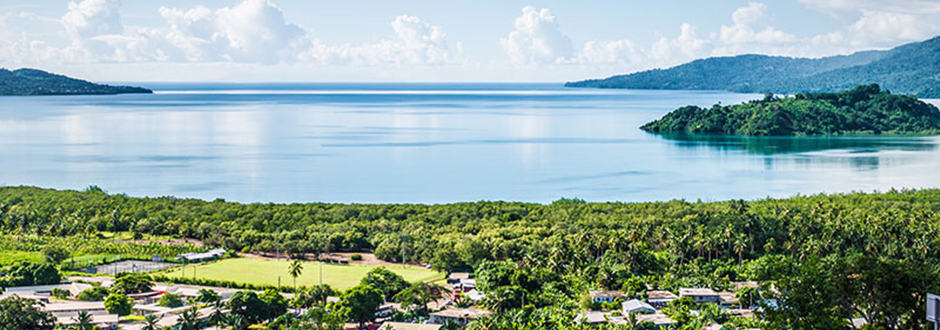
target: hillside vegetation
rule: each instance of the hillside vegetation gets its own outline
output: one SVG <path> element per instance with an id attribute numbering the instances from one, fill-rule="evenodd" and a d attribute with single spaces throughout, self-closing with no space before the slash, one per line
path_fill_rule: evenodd
<path id="1" fill-rule="evenodd" d="M 746 55 L 701 59 L 666 69 L 657 69 L 600 79 L 566 83 L 567 87 L 642 89 L 717 90 L 752 93 L 778 93 L 831 92 L 840 91 L 858 85 L 876 83 L 894 92 L 913 95 L 923 98 L 940 98 L 940 36 L 923 42 L 904 45 L 885 51 L 867 51 L 844 56 L 836 56 L 813 59 L 758 55 Z"/>
<path id="2" fill-rule="evenodd" d="M 200 239 L 208 245 L 248 251 L 282 251 L 302 259 L 303 254 L 324 251 L 372 251 L 382 260 L 400 260 L 403 251 L 409 262 L 421 261 L 443 270 L 474 270 L 479 289 L 488 294 L 481 304 L 496 314 L 476 322 L 490 329 L 602 329 L 572 324 L 586 290 L 621 290 L 629 297 L 643 298 L 650 289 L 675 291 L 683 287 L 705 287 L 725 291 L 734 289 L 731 281 L 759 281 L 766 289 L 753 299 L 763 307 L 756 319 L 739 319 L 707 306 L 672 306 L 665 311 L 680 323 L 675 329 L 700 329 L 712 321 L 733 329 L 852 329 L 849 319 L 863 317 L 873 329 L 925 329 L 925 293 L 940 290 L 940 249 L 933 248 L 940 243 L 940 190 L 902 191 L 805 196 L 757 201 L 621 203 L 589 203 L 574 199 L 563 199 L 547 205 L 509 202 L 484 202 L 437 205 L 404 204 L 388 205 L 346 204 L 246 204 L 165 197 L 141 198 L 107 194 L 95 188 L 84 191 L 60 191 L 27 187 L 0 187 L 0 232 L 6 237 L 26 235 L 51 236 L 93 235 L 97 231 L 124 231 Z M 693 315 L 689 309 L 710 311 Z"/>
<path id="3" fill-rule="evenodd" d="M 0 69 L 0 95 L 11 96 L 54 95 L 103 95 L 137 93 L 153 93 L 149 89 L 125 86 L 114 86 L 99 84 L 33 69 L 20 69 L 12 71 L 5 69 Z"/>
<path id="4" fill-rule="evenodd" d="M 794 97 L 778 98 L 768 94 L 764 99 L 731 106 L 716 105 L 710 108 L 703 108 L 695 106 L 685 106 L 641 127 L 644 130 L 656 133 L 694 133 L 765 136 L 858 134 L 940 134 L 940 111 L 934 106 L 911 96 L 891 94 L 874 85 L 858 86 L 851 90 L 837 93 L 798 94 Z"/>

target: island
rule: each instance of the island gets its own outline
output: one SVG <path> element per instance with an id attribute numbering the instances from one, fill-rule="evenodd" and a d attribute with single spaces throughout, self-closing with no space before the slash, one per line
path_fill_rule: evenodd
<path id="1" fill-rule="evenodd" d="M 643 125 L 641 129 L 654 133 L 692 133 L 759 136 L 883 134 L 928 135 L 940 133 L 940 109 L 913 96 L 894 94 L 883 90 L 876 84 L 858 86 L 850 90 L 837 93 L 803 93 L 790 97 L 778 97 L 768 93 L 763 99 L 730 106 L 715 105 L 710 108 L 703 108 L 696 106 L 685 106 L 671 112 L 660 119 Z"/>
<path id="2" fill-rule="evenodd" d="M 15 70 L 0 69 L 0 96 L 24 96 L 47 95 L 104 95 L 127 94 L 149 94 L 153 91 L 142 87 L 121 86 L 114 86 L 94 83 L 87 81 L 50 73 L 40 70 L 23 68 Z"/>
<path id="3" fill-rule="evenodd" d="M 940 85 L 936 74 L 940 68 L 940 36 L 925 41 L 906 44 L 887 50 L 874 50 L 858 52 L 853 54 L 815 58 L 798 58 L 749 54 L 743 55 L 700 59 L 670 68 L 643 71 L 600 79 L 587 80 L 567 83 L 565 87 L 631 89 L 679 90 L 721 90 L 748 93 L 773 93 L 838 92 L 863 84 L 876 83 L 897 93 L 914 95 L 921 98 L 940 98 Z"/>

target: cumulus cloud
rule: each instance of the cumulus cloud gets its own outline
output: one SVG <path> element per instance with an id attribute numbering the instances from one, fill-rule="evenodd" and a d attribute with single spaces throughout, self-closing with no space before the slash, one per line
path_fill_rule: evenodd
<path id="1" fill-rule="evenodd" d="M 246 0 L 236 6 L 219 8 L 215 10 L 200 6 L 189 10 L 161 7 L 160 13 L 170 26 L 169 32 L 162 36 L 169 43 L 182 50 L 186 61 L 227 61 L 264 63 L 291 62 L 309 43 L 306 31 L 300 26 L 286 22 L 281 9 L 268 0 Z"/>
<path id="2" fill-rule="evenodd" d="M 16 29 L 8 28 L 0 30 L 0 45 L 0 58 L 14 58 L 66 62 L 219 62 L 265 64 L 317 63 L 325 65 L 347 65 L 368 64 L 435 65 L 459 63 L 461 47 L 458 43 L 456 53 L 452 50 L 441 27 L 421 21 L 417 16 L 401 15 L 391 22 L 391 37 L 376 42 L 357 45 L 328 45 L 321 42 L 302 26 L 288 22 L 280 8 L 270 0 L 244 0 L 232 7 L 210 8 L 201 5 L 187 9 L 160 7 L 159 14 L 166 22 L 166 26 L 148 27 L 133 27 L 124 25 L 120 16 L 121 0 L 84 0 L 69 3 L 67 12 L 57 21 L 67 40 L 59 45 L 53 45 L 25 35 L 16 35 Z M 23 24 L 24 19 L 37 20 L 25 13 L 15 17 L 5 14 L 0 17 L 0 27 Z"/>
<path id="3" fill-rule="evenodd" d="M 544 64 L 560 62 L 573 55 L 573 47 L 570 39 L 561 32 L 555 17 L 547 8 L 537 9 L 527 5 L 522 11 L 522 15 L 516 18 L 514 28 L 506 38 L 501 39 L 501 43 L 509 56 L 512 63 L 520 65 L 529 64 Z"/>
<path id="4" fill-rule="evenodd" d="M 796 40 L 795 36 L 775 29 L 771 27 L 760 28 L 759 24 L 766 19 L 767 4 L 752 2 L 746 6 L 739 8 L 733 13 L 732 17 L 733 25 L 724 25 L 720 27 L 719 37 L 722 42 L 728 44 L 735 45 L 755 43 L 764 44 L 776 44 L 789 43 Z"/>

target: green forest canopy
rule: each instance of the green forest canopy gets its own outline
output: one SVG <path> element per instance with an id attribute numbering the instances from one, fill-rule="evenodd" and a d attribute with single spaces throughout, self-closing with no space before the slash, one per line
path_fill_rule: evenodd
<path id="1" fill-rule="evenodd" d="M 793 97 L 778 98 L 769 94 L 763 99 L 730 106 L 715 105 L 709 109 L 695 106 L 686 106 L 671 112 L 660 119 L 646 124 L 640 128 L 657 133 L 694 133 L 763 136 L 857 134 L 937 134 L 940 130 L 940 111 L 934 106 L 911 96 L 892 94 L 887 91 L 882 91 L 877 84 L 859 86 L 841 93 L 808 93 L 798 94 Z"/>

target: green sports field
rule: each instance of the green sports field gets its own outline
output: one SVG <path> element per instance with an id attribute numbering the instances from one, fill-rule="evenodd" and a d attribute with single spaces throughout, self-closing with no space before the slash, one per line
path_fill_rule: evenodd
<path id="1" fill-rule="evenodd" d="M 293 286 L 293 278 L 288 275 L 288 266 L 291 261 L 281 260 L 271 260 L 248 258 L 236 258 L 223 260 L 197 265 L 195 271 L 195 277 L 263 285 L 277 285 L 279 276 L 282 286 Z M 324 284 L 328 284 L 335 289 L 346 289 L 358 285 L 361 279 L 371 269 L 380 266 L 359 264 L 345 265 L 322 264 L 323 274 L 322 280 Z M 441 278 L 443 274 L 430 270 L 418 267 L 410 266 L 403 268 L 399 265 L 393 266 L 389 265 L 385 267 L 402 276 L 409 282 L 426 281 Z M 297 286 L 304 286 L 320 284 L 320 262 L 304 262 L 302 275 L 297 278 Z M 182 277 L 183 273 L 180 267 L 161 274 L 172 277 Z M 193 274 L 193 265 L 187 265 L 185 269 L 185 276 L 191 278 Z"/>

